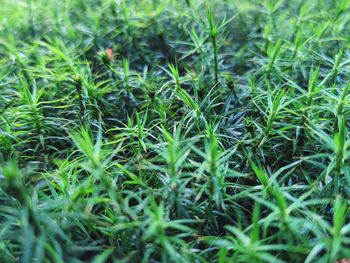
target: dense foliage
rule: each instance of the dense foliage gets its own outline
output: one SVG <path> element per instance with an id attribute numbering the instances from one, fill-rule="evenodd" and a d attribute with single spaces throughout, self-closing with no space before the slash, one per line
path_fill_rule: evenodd
<path id="1" fill-rule="evenodd" d="M 333 262 L 350 256 L 350 221 L 349 208 L 350 186 L 349 92 L 350 56 L 350 0 L 32 0 L 0 0 L 0 262 L 314 262 Z"/>

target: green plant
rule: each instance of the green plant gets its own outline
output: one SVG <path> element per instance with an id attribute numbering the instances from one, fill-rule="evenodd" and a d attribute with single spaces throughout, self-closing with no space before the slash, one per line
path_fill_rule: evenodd
<path id="1" fill-rule="evenodd" d="M 68 1 L 40 0 L 0 0 L 0 137 L 0 262 L 9 262 L 312 262 L 336 262 L 350 257 L 350 228 L 349 199 L 350 195 L 349 132 L 349 20 L 350 1 L 344 0 L 238 0 L 234 1 L 176 0 L 136 0 L 120 1 L 72 0 Z"/>

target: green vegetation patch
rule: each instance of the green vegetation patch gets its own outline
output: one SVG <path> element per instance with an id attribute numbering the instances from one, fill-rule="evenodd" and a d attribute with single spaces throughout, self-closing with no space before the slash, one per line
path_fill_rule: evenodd
<path id="1" fill-rule="evenodd" d="M 0 0 L 0 262 L 91 262 L 95 263 L 112 262 L 333 262 L 350 257 L 350 217 L 349 213 L 350 181 L 349 122 L 350 96 L 350 0 L 27 0 Z"/>

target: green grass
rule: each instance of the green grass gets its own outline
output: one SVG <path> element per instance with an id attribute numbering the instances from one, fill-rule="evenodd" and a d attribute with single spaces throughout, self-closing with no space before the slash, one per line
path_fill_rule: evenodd
<path id="1" fill-rule="evenodd" d="M 350 2 L 345 0 L 148 0 L 0 0 L 0 262 L 220 262 L 333 262 L 350 257 L 350 141 L 349 137 L 350 89 Z"/>

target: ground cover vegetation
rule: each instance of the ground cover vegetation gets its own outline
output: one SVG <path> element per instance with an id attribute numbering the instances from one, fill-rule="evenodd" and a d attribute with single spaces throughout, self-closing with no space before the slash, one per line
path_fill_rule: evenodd
<path id="1" fill-rule="evenodd" d="M 349 151 L 350 1 L 344 0 L 92 0 L 0 0 L 0 262 L 335 262 L 350 256 L 350 223 L 349 218 L 350 174 Z"/>

